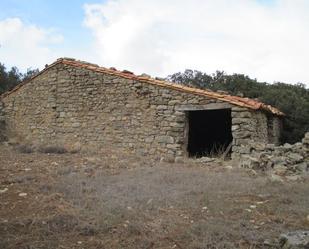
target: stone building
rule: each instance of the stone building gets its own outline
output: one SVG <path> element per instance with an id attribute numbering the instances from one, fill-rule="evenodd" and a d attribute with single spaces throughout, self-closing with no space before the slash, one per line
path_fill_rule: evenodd
<path id="1" fill-rule="evenodd" d="M 69 147 L 77 143 L 85 147 L 116 149 L 131 151 L 138 154 L 174 158 L 179 158 L 187 156 L 198 156 L 218 151 L 232 151 L 232 156 L 242 153 L 248 143 L 254 141 L 278 144 L 280 136 L 280 128 L 282 113 L 273 107 L 251 99 L 205 90 L 196 89 L 152 78 L 146 75 L 137 76 L 128 71 L 118 71 L 114 68 L 103 68 L 93 64 L 66 58 L 61 58 L 47 67 L 30 80 L 21 84 L 11 91 L 2 95 L 0 99 L 0 115 L 5 122 L 6 130 L 26 142 L 37 144 L 59 144 Z"/>

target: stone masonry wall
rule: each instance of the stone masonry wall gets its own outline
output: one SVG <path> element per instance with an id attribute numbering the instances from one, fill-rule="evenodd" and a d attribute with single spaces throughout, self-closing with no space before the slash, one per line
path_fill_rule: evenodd
<path id="1" fill-rule="evenodd" d="M 93 146 L 112 149 L 123 149 L 143 155 L 168 155 L 173 158 L 185 156 L 186 152 L 185 134 L 186 130 L 186 110 L 181 112 L 182 108 L 201 106 L 205 107 L 218 104 L 232 109 L 232 129 L 234 149 L 235 154 L 251 139 L 264 140 L 268 130 L 264 127 L 265 117 L 264 113 L 234 106 L 222 101 L 169 89 L 116 76 L 100 73 L 85 69 L 62 64 L 58 64 L 37 77 L 17 91 L 12 93 L 3 99 L 5 107 L 5 117 L 7 125 L 11 131 L 16 133 L 26 141 L 39 144 L 62 144 L 69 147 L 77 143 L 87 146 Z"/>
<path id="2" fill-rule="evenodd" d="M 282 129 L 282 119 L 278 117 L 274 116 L 273 117 L 272 122 L 273 120 L 273 125 L 272 129 L 273 128 L 271 132 L 272 132 L 272 140 L 269 141 L 269 143 L 274 143 L 272 144 L 279 145 L 280 143 L 280 137 Z"/>
<path id="3" fill-rule="evenodd" d="M 0 99 L 0 142 L 4 141 L 5 139 L 6 141 L 6 127 L 5 122 L 4 109 L 4 105 L 1 101 Z"/>

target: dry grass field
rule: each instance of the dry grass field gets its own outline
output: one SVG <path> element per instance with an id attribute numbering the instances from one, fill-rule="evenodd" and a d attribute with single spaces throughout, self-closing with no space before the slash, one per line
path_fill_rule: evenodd
<path id="1" fill-rule="evenodd" d="M 146 158 L 136 158 L 111 152 L 103 152 L 98 154 L 70 153 L 59 154 L 65 151 L 53 151 L 58 154 L 22 150 L 11 147 L 0 146 L 0 249 L 9 249 L 98 248 L 114 249 L 123 248 L 163 249 L 172 248 L 178 249 L 255 248 L 276 248 L 276 240 L 282 232 L 308 228 L 309 224 L 306 218 L 309 213 L 309 179 L 299 182 L 272 182 L 264 174 L 252 175 L 242 169 L 228 167 L 230 162 L 204 164 L 191 161 L 180 164 L 170 164 L 153 161 Z"/>

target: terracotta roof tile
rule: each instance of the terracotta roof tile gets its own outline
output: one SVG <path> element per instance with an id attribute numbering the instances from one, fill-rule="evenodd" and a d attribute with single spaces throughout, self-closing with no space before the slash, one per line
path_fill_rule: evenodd
<path id="1" fill-rule="evenodd" d="M 263 110 L 274 114 L 280 116 L 285 116 L 282 112 L 276 108 L 258 101 L 252 99 L 220 93 L 209 90 L 204 90 L 191 87 L 185 86 L 167 81 L 154 79 L 150 77 L 138 76 L 131 72 L 127 70 L 119 71 L 112 67 L 108 69 L 109 68 L 100 67 L 97 65 L 68 58 L 60 58 L 55 62 L 50 65 L 29 80 L 20 84 L 12 90 L 1 95 L 1 99 L 5 97 L 16 91 L 28 82 L 30 81 L 50 68 L 60 63 L 77 67 L 83 68 L 97 72 L 104 73 L 138 81 L 171 89 L 193 94 L 213 98 L 220 100 L 239 106 L 249 108 L 255 110 Z"/>

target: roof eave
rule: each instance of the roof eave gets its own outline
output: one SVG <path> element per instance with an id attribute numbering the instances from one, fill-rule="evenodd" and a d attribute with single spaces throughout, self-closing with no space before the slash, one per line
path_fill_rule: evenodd
<path id="1" fill-rule="evenodd" d="M 234 105 L 251 109 L 256 110 L 261 110 L 266 111 L 278 116 L 284 116 L 286 115 L 279 110 L 271 106 L 251 99 L 213 92 L 209 90 L 204 90 L 181 85 L 174 83 L 155 79 L 149 78 L 151 77 L 138 76 L 128 71 L 118 71 L 114 69 L 110 69 L 104 68 L 94 64 L 83 62 L 76 61 L 75 59 L 63 58 L 59 58 L 53 63 L 46 67 L 37 74 L 32 77 L 26 81 L 21 83 L 11 90 L 1 95 L 0 94 L 0 99 L 3 99 L 21 88 L 26 84 L 46 71 L 55 66 L 61 63 L 66 65 L 70 65 L 76 67 L 80 67 L 101 73 L 104 73 L 138 81 L 179 91 L 196 95 L 209 97 L 223 101 Z"/>

